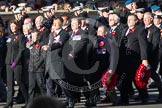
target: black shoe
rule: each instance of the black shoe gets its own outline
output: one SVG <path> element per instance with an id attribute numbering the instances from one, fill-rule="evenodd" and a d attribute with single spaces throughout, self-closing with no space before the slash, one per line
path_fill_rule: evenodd
<path id="1" fill-rule="evenodd" d="M 13 107 L 9 105 L 5 105 L 5 106 L 2 107 L 4 108 L 11 108 Z"/>
<path id="2" fill-rule="evenodd" d="M 25 100 L 24 99 L 18 99 L 15 101 L 17 104 L 21 104 L 25 103 Z"/>
<path id="3" fill-rule="evenodd" d="M 6 102 L 6 98 L 0 98 L 0 102 Z"/>
<path id="4" fill-rule="evenodd" d="M 113 106 L 118 106 L 119 105 L 119 101 L 115 101 L 117 102 L 113 102 L 112 105 Z M 129 103 L 128 102 L 128 104 L 129 104 Z"/>
<path id="5" fill-rule="evenodd" d="M 23 106 L 20 107 L 22 108 L 26 108 L 28 106 L 25 105 Z"/>
<path id="6" fill-rule="evenodd" d="M 162 99 L 157 99 L 156 102 L 158 103 L 162 103 Z"/>
<path id="7" fill-rule="evenodd" d="M 69 99 L 68 104 L 68 108 L 74 108 L 74 100 L 73 99 Z"/>
<path id="8" fill-rule="evenodd" d="M 138 94 L 134 99 L 136 101 L 142 100 L 141 99 L 141 98 Z"/>
<path id="9" fill-rule="evenodd" d="M 64 101 L 63 104 L 66 104 L 64 105 L 68 106 L 68 102 L 66 101 Z"/>
<path id="10" fill-rule="evenodd" d="M 86 103 L 85 106 L 88 107 L 95 107 L 96 105 L 96 103 Z"/>
<path id="11" fill-rule="evenodd" d="M 156 88 L 157 86 L 155 82 L 152 82 L 149 86 L 149 88 Z"/>
<path id="12" fill-rule="evenodd" d="M 162 103 L 162 96 L 159 96 L 157 100 L 155 101 L 158 103 Z"/>
<path id="13" fill-rule="evenodd" d="M 141 99 L 142 104 L 144 104 L 148 103 L 148 98 L 145 98 Z"/>
<path id="14" fill-rule="evenodd" d="M 86 107 L 95 107 L 96 106 L 96 102 L 95 102 L 91 100 L 87 100 L 85 104 Z"/>
<path id="15" fill-rule="evenodd" d="M 80 103 L 81 101 L 80 97 L 78 98 L 77 98 L 73 101 L 76 103 Z"/>
<path id="16" fill-rule="evenodd" d="M 129 104 L 129 102 L 119 102 L 118 105 L 121 106 L 128 106 Z"/>
<path id="17" fill-rule="evenodd" d="M 100 101 L 103 103 L 110 103 L 111 101 L 109 97 L 107 95 L 106 98 Z"/>
<path id="18" fill-rule="evenodd" d="M 123 100 L 121 98 L 118 102 L 118 105 L 121 106 L 125 106 L 129 105 L 129 101 L 127 100 Z"/>
<path id="19" fill-rule="evenodd" d="M 135 93 L 134 91 L 130 91 L 128 95 L 130 97 L 128 98 L 133 98 Z"/>
<path id="20" fill-rule="evenodd" d="M 74 108 L 74 104 L 73 103 L 69 103 L 68 106 L 68 108 Z"/>

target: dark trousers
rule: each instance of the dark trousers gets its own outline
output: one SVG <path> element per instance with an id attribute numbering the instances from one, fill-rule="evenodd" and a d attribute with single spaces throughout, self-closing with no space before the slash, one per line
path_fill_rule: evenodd
<path id="1" fill-rule="evenodd" d="M 22 74 L 21 76 L 22 72 L 22 66 L 21 65 L 17 65 L 16 68 L 12 69 L 11 70 L 10 65 L 7 65 L 6 69 L 7 71 L 7 85 L 8 89 L 7 94 L 7 105 L 8 105 L 12 106 L 13 104 L 13 97 L 14 93 L 13 95 L 14 91 L 13 93 L 14 89 L 14 78 L 17 82 L 18 86 L 19 86 L 22 93 L 25 99 L 25 101 L 26 103 L 28 98 L 27 91 L 23 82 L 22 81 L 22 76 L 21 78 Z"/>
<path id="2" fill-rule="evenodd" d="M 47 97 L 48 96 L 54 96 L 58 97 L 62 95 L 62 89 L 58 83 L 57 80 L 55 80 L 48 78 L 46 81 Z"/>
<path id="3" fill-rule="evenodd" d="M 136 71 L 138 68 L 141 62 L 139 57 L 137 56 L 133 56 L 129 55 L 125 57 L 121 57 L 119 60 L 118 69 L 117 69 L 119 76 L 118 82 L 119 80 L 118 87 L 119 91 L 120 89 L 121 98 L 121 102 L 126 103 L 128 103 L 129 97 L 129 95 L 132 91 L 133 90 L 132 86 L 132 82 L 134 82 L 135 75 Z M 148 96 L 147 91 L 146 89 L 142 90 L 144 89 L 140 89 L 137 85 L 136 87 L 137 89 L 141 98 L 144 98 Z"/>
<path id="4" fill-rule="evenodd" d="M 162 82 L 159 76 L 156 72 L 158 64 L 158 62 L 151 62 L 150 60 L 151 70 L 152 72 L 151 77 L 155 82 L 157 86 L 159 93 L 159 94 L 162 98 Z M 147 89 L 143 89 L 144 92 L 140 93 L 143 94 L 145 92 L 147 92 Z"/>
<path id="5" fill-rule="evenodd" d="M 27 91 L 28 91 L 28 87 L 29 83 L 28 85 L 29 81 L 29 80 L 28 76 L 29 78 L 28 71 L 28 64 L 23 64 L 22 68 L 23 66 L 22 75 L 22 80 L 25 85 Z M 23 94 L 21 92 L 20 88 L 19 88 L 17 96 L 17 101 L 23 101 L 24 99 Z"/>
<path id="6" fill-rule="evenodd" d="M 81 93 L 81 91 L 79 91 L 79 87 L 85 88 L 84 87 L 88 86 L 86 82 L 74 82 L 68 81 L 69 86 L 68 84 L 67 87 L 63 88 L 63 90 L 67 98 L 67 99 L 69 103 L 69 99 L 71 101 L 75 101 L 76 102 L 80 101 Z M 89 91 L 83 91 L 84 97 L 85 95 L 86 100 L 91 100 L 89 99 L 94 100 L 97 98 L 95 97 L 94 97 L 96 93 L 96 88 L 95 90 Z M 71 89 L 71 87 L 74 88 L 76 89 Z M 67 82 L 66 80 L 65 82 Z"/>
<path id="7" fill-rule="evenodd" d="M 151 65 L 152 72 L 151 77 L 155 82 L 159 91 L 159 92 L 162 98 L 162 82 L 159 75 L 158 76 L 158 72 L 157 74 L 156 72 L 158 65 L 158 61 L 157 63 L 153 62 Z"/>
<path id="8" fill-rule="evenodd" d="M 81 93 L 80 92 L 75 90 L 71 90 L 71 88 L 69 88 L 71 84 L 73 88 L 75 86 L 76 87 L 78 87 L 76 86 L 81 87 L 80 84 L 80 82 L 74 82 L 68 81 L 69 86 L 68 84 L 66 88 L 63 88 L 63 90 L 66 96 L 68 101 L 70 100 L 73 101 L 77 101 L 78 99 L 79 97 L 80 99 Z M 66 80 L 65 82 L 67 82 Z"/>
<path id="9" fill-rule="evenodd" d="M 1 74 L 3 71 L 3 67 L 0 67 L 0 98 L 6 98 L 7 96 L 6 88 L 3 81 Z"/>
<path id="10" fill-rule="evenodd" d="M 28 92 L 29 98 L 28 97 L 29 102 L 32 101 L 36 93 L 36 89 L 38 85 L 39 92 L 40 90 L 41 95 L 45 95 L 46 93 L 45 81 L 44 72 L 38 72 L 40 73 L 36 72 L 38 73 L 34 72 L 29 72 L 29 88 Z"/>
<path id="11" fill-rule="evenodd" d="M 28 89 L 28 84 L 29 86 L 28 82 L 29 84 L 29 75 L 28 68 L 28 64 L 23 64 L 23 69 L 22 78 L 25 85 L 26 89 Z"/>
<path id="12" fill-rule="evenodd" d="M 162 78 L 162 59 L 160 62 L 160 66 L 159 73 L 161 76 Z"/>

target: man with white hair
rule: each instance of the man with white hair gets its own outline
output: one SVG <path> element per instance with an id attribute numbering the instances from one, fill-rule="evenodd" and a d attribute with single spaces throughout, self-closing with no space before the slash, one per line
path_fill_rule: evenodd
<path id="1" fill-rule="evenodd" d="M 42 42 L 39 43 L 42 45 L 47 45 L 48 43 L 50 30 L 45 27 L 44 28 L 43 22 L 43 18 L 44 20 L 43 16 L 38 16 L 37 18 L 36 16 L 35 22 L 35 26 L 38 31 L 39 29 L 40 34 L 38 38 L 40 39 L 38 40 Z"/>
<path id="2" fill-rule="evenodd" d="M 31 44 L 31 34 L 32 28 L 33 28 L 31 24 L 30 23 L 28 24 L 23 25 L 23 33 L 25 37 L 26 43 L 25 41 L 26 46 L 25 49 L 23 53 L 23 60 L 22 60 L 23 62 L 23 66 L 22 79 L 24 82 L 27 90 L 28 86 L 28 81 L 29 83 L 28 77 L 29 79 L 28 74 L 28 67 L 29 63 L 30 53 L 29 48 Z"/>
<path id="3" fill-rule="evenodd" d="M 66 82 L 74 87 L 79 86 L 77 87 L 82 87 L 82 86 L 84 83 L 83 70 L 89 69 L 88 68 L 88 60 L 86 48 L 87 48 L 88 40 L 87 36 L 86 36 L 84 31 L 81 29 L 80 28 L 81 22 L 78 18 L 74 18 L 71 20 L 71 24 L 72 32 L 70 33 L 70 37 L 68 42 L 64 45 L 63 52 L 62 56 L 64 61 L 65 67 L 65 74 Z M 72 91 L 69 89 L 64 89 L 66 95 L 68 100 L 68 108 L 74 108 L 74 100 L 78 98 L 80 98 L 80 94 L 79 91 Z"/>
<path id="4" fill-rule="evenodd" d="M 147 38 L 149 46 L 148 47 L 148 60 L 151 67 L 151 71 L 152 71 L 151 77 L 155 82 L 158 88 L 159 92 L 159 98 L 156 100 L 159 101 L 159 100 L 162 101 L 162 83 L 159 76 L 156 72 L 156 71 L 158 64 L 158 54 L 159 50 L 160 36 L 160 31 L 153 23 L 153 17 L 152 13 L 148 12 L 147 11 L 144 15 L 144 18 L 143 19 L 145 27 L 147 31 Z"/>
<path id="5" fill-rule="evenodd" d="M 108 30 L 109 30 L 108 34 L 109 32 L 109 36 L 114 36 L 118 46 L 119 42 L 120 37 L 121 39 L 121 34 L 124 27 L 123 26 L 120 22 L 120 19 L 118 15 L 114 13 L 113 13 L 109 15 L 109 20 L 108 18 L 109 22 L 109 26 L 110 26 Z"/>

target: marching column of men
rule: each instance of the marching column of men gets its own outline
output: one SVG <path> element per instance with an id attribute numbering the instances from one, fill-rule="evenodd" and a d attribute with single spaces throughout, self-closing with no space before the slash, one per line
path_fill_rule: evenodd
<path id="1" fill-rule="evenodd" d="M 104 21 L 97 20 L 102 23 L 96 30 L 96 25 L 90 25 L 86 18 L 81 18 L 77 17 L 70 20 L 71 28 L 70 32 L 67 32 L 62 28 L 64 20 L 60 17 L 53 17 L 53 24 L 47 27 L 43 24 L 44 16 L 37 16 L 33 25 L 31 18 L 24 19 L 23 34 L 19 31 L 17 22 L 14 21 L 10 23 L 11 36 L 7 40 L 7 54 L 6 58 L 7 80 L 7 104 L 4 108 L 9 108 L 13 106 L 13 92 L 14 80 L 16 80 L 21 92 L 25 99 L 25 107 L 30 102 L 38 95 L 44 95 L 58 97 L 64 93 L 66 97 L 66 101 L 68 108 L 74 108 L 75 103 L 80 101 L 81 94 L 83 91 L 86 101 L 85 106 L 89 107 L 96 106 L 97 98 L 100 94 L 99 87 L 92 87 L 96 82 L 100 82 L 102 76 L 105 71 L 109 72 L 110 78 L 116 72 L 119 76 L 118 81 L 122 80 L 117 87 L 120 92 L 120 100 L 118 101 L 115 89 L 107 92 L 106 98 L 110 98 L 114 105 L 129 105 L 129 97 L 134 94 L 134 90 L 132 84 L 134 82 L 136 71 L 140 64 L 142 64 L 152 71 L 151 78 L 156 82 L 159 92 L 158 102 L 162 102 L 162 82 L 156 71 L 159 61 L 161 64 L 161 47 L 159 51 L 159 45 L 161 46 L 161 36 L 159 28 L 161 29 L 159 25 L 160 23 L 153 22 L 153 18 L 152 14 L 148 12 L 144 13 L 144 17 L 140 19 L 140 23 L 136 14 L 129 14 L 127 20 L 127 26 L 123 25 L 118 15 L 114 13 L 108 14 L 107 10 L 103 10 L 108 17 L 104 17 Z M 142 102 L 147 102 L 148 98 L 147 89 L 141 89 L 135 84 Z M 23 81 L 21 77 L 28 78 L 27 82 Z M 106 26 L 103 22 L 107 20 Z M 74 87 L 79 89 L 69 89 Z M 60 82 L 67 85 L 61 85 Z M 23 66 L 25 70 L 21 70 Z M 84 88 L 88 87 L 88 89 Z M 34 28 L 35 23 L 35 30 Z"/>
<path id="2" fill-rule="evenodd" d="M 156 71 L 158 64 L 158 54 L 159 50 L 160 34 L 160 29 L 157 28 L 153 23 L 153 17 L 151 13 L 147 12 L 144 15 L 144 20 L 143 18 L 144 22 L 145 28 L 147 31 L 148 48 L 148 61 L 151 67 L 152 72 L 151 77 L 155 82 L 158 88 L 159 92 L 159 98 L 161 98 L 162 96 L 162 84 L 161 80 L 159 76 L 156 72 Z"/>

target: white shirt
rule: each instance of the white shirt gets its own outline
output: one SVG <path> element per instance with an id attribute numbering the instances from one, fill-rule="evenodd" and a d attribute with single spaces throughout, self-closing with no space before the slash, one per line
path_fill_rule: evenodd
<path id="1" fill-rule="evenodd" d="M 112 32 L 116 29 L 117 25 L 112 27 L 111 28 L 111 32 Z"/>
<path id="2" fill-rule="evenodd" d="M 58 30 L 53 31 L 58 35 L 61 30 L 62 29 L 58 29 Z"/>
<path id="3" fill-rule="evenodd" d="M 147 26 L 145 26 L 145 29 L 151 27 L 153 25 L 151 24 Z"/>

